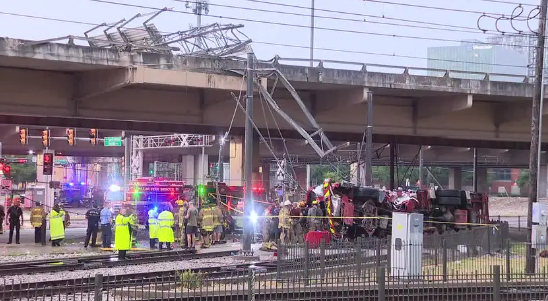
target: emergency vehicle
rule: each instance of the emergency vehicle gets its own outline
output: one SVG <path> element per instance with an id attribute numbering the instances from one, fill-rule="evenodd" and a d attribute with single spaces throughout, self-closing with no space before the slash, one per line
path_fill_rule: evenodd
<path id="1" fill-rule="evenodd" d="M 185 181 L 174 181 L 163 178 L 157 178 L 147 177 L 145 178 L 139 178 L 129 183 L 129 187 L 125 195 L 125 199 L 120 201 L 110 200 L 115 210 L 118 208 L 123 207 L 131 209 L 136 215 L 140 224 L 145 224 L 148 218 L 148 210 L 155 208 L 159 209 L 162 205 L 169 204 L 175 208 L 176 202 L 179 198 L 188 200 L 193 198 L 194 187 L 190 185 L 186 185 Z"/>

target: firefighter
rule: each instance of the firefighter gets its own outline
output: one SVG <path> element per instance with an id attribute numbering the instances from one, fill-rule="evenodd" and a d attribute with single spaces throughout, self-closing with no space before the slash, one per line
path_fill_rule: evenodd
<path id="1" fill-rule="evenodd" d="M 115 222 L 115 248 L 118 252 L 118 258 L 121 260 L 125 260 L 127 251 L 131 249 L 132 245 L 132 234 L 131 227 L 136 223 L 135 221 L 136 219 L 134 215 L 130 215 L 128 209 L 123 208 L 116 217 Z"/>
<path id="2" fill-rule="evenodd" d="M 65 223 L 64 225 L 65 211 L 57 203 L 49 214 L 50 226 L 50 238 L 52 243 L 52 247 L 59 246 L 61 241 L 65 238 Z"/>
<path id="3" fill-rule="evenodd" d="M 280 239 L 281 243 L 290 242 L 291 238 L 291 223 L 292 223 L 290 214 L 291 202 L 287 199 L 283 204 L 283 208 L 280 210 L 279 215 L 279 222 L 278 227 L 280 230 Z M 286 240 L 287 237 L 287 242 Z"/>
<path id="4" fill-rule="evenodd" d="M 319 202 L 315 199 L 312 203 L 312 207 L 308 209 L 308 222 L 309 230 L 310 232 L 317 231 L 321 231 L 322 229 L 322 221 L 321 216 L 322 218 L 323 214 L 322 210 L 318 207 Z"/>
<path id="5" fill-rule="evenodd" d="M 301 225 L 302 216 L 302 212 L 300 208 L 299 207 L 298 203 L 293 203 L 293 206 L 290 211 L 291 221 L 291 232 L 292 242 L 295 243 L 299 243 L 304 241 L 304 234 Z"/>
<path id="6" fill-rule="evenodd" d="M 158 221 L 158 214 L 156 206 L 148 211 L 148 218 L 149 242 L 151 250 L 156 248 L 156 243 L 158 239 L 158 228 L 159 230 Z"/>
<path id="7" fill-rule="evenodd" d="M 42 227 L 43 221 L 46 215 L 46 214 L 43 207 L 41 203 L 38 202 L 34 204 L 36 205 L 31 211 L 30 221 L 32 226 L 34 227 L 35 239 L 34 238 L 36 244 L 41 243 L 42 233 Z"/>
<path id="8" fill-rule="evenodd" d="M 170 209 L 167 204 L 164 209 L 158 216 L 158 233 L 159 249 L 162 250 L 165 242 L 168 250 L 173 250 L 171 245 L 174 241 L 174 229 L 173 231 L 174 223 L 174 218 L 173 213 L 168 209 Z"/>
<path id="9" fill-rule="evenodd" d="M 214 211 L 210 208 L 205 206 L 200 210 L 199 217 L 201 227 L 203 234 L 203 239 L 202 248 L 209 248 L 211 245 L 211 235 L 214 229 L 215 218 Z"/>
<path id="10" fill-rule="evenodd" d="M 93 208 L 87 211 L 85 215 L 85 216 L 88 221 L 88 225 L 86 235 L 86 239 L 84 243 L 84 248 L 87 248 L 90 239 L 91 237 L 91 246 L 92 248 L 97 247 L 96 243 L 97 239 L 97 235 L 99 227 L 100 217 L 100 212 L 98 209 L 98 205 L 96 202 L 94 205 L 93 203 Z"/>
<path id="11" fill-rule="evenodd" d="M 183 203 L 179 209 L 177 221 L 178 223 L 178 228 L 180 239 L 179 243 L 181 247 L 181 248 L 185 248 L 187 246 L 186 229 L 186 216 L 188 209 L 188 202 L 183 202 Z"/>
<path id="12" fill-rule="evenodd" d="M 215 206 L 210 209 L 213 211 L 214 217 L 214 221 L 213 240 L 213 244 L 215 244 L 220 243 L 223 230 L 223 223 L 224 218 L 223 213 L 219 206 Z"/>

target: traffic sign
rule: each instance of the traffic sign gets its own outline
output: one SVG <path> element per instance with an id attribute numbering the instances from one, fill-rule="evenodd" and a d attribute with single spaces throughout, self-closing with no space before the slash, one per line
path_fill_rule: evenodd
<path id="1" fill-rule="evenodd" d="M 104 146 L 122 146 L 122 138 L 120 137 L 105 137 L 104 140 Z"/>

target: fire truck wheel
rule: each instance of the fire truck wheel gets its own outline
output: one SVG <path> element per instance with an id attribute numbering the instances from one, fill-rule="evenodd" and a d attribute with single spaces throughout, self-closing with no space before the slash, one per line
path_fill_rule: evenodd
<path id="1" fill-rule="evenodd" d="M 451 197 L 460 198 L 461 196 L 461 190 L 451 189 L 448 189 L 444 190 L 439 190 L 436 192 L 436 196 L 439 197 Z"/>

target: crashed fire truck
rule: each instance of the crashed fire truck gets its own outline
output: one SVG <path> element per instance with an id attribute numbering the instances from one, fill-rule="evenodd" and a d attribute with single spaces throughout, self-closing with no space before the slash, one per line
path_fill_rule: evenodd
<path id="1" fill-rule="evenodd" d="M 391 218 L 393 212 L 412 212 L 424 214 L 425 232 L 430 233 L 436 232 L 441 233 L 451 230 L 457 231 L 461 229 L 471 227 L 475 224 L 483 224 L 489 222 L 488 198 L 486 194 L 450 189 L 441 189 L 419 190 L 415 192 L 405 192 L 400 189 L 396 192 L 368 187 L 359 187 L 343 183 L 334 183 L 328 179 L 321 185 L 310 189 L 307 194 L 307 200 L 309 204 L 315 200 L 319 201 L 321 209 L 327 217 L 329 230 L 333 236 L 351 239 L 361 236 L 385 237 L 391 233 Z"/>

